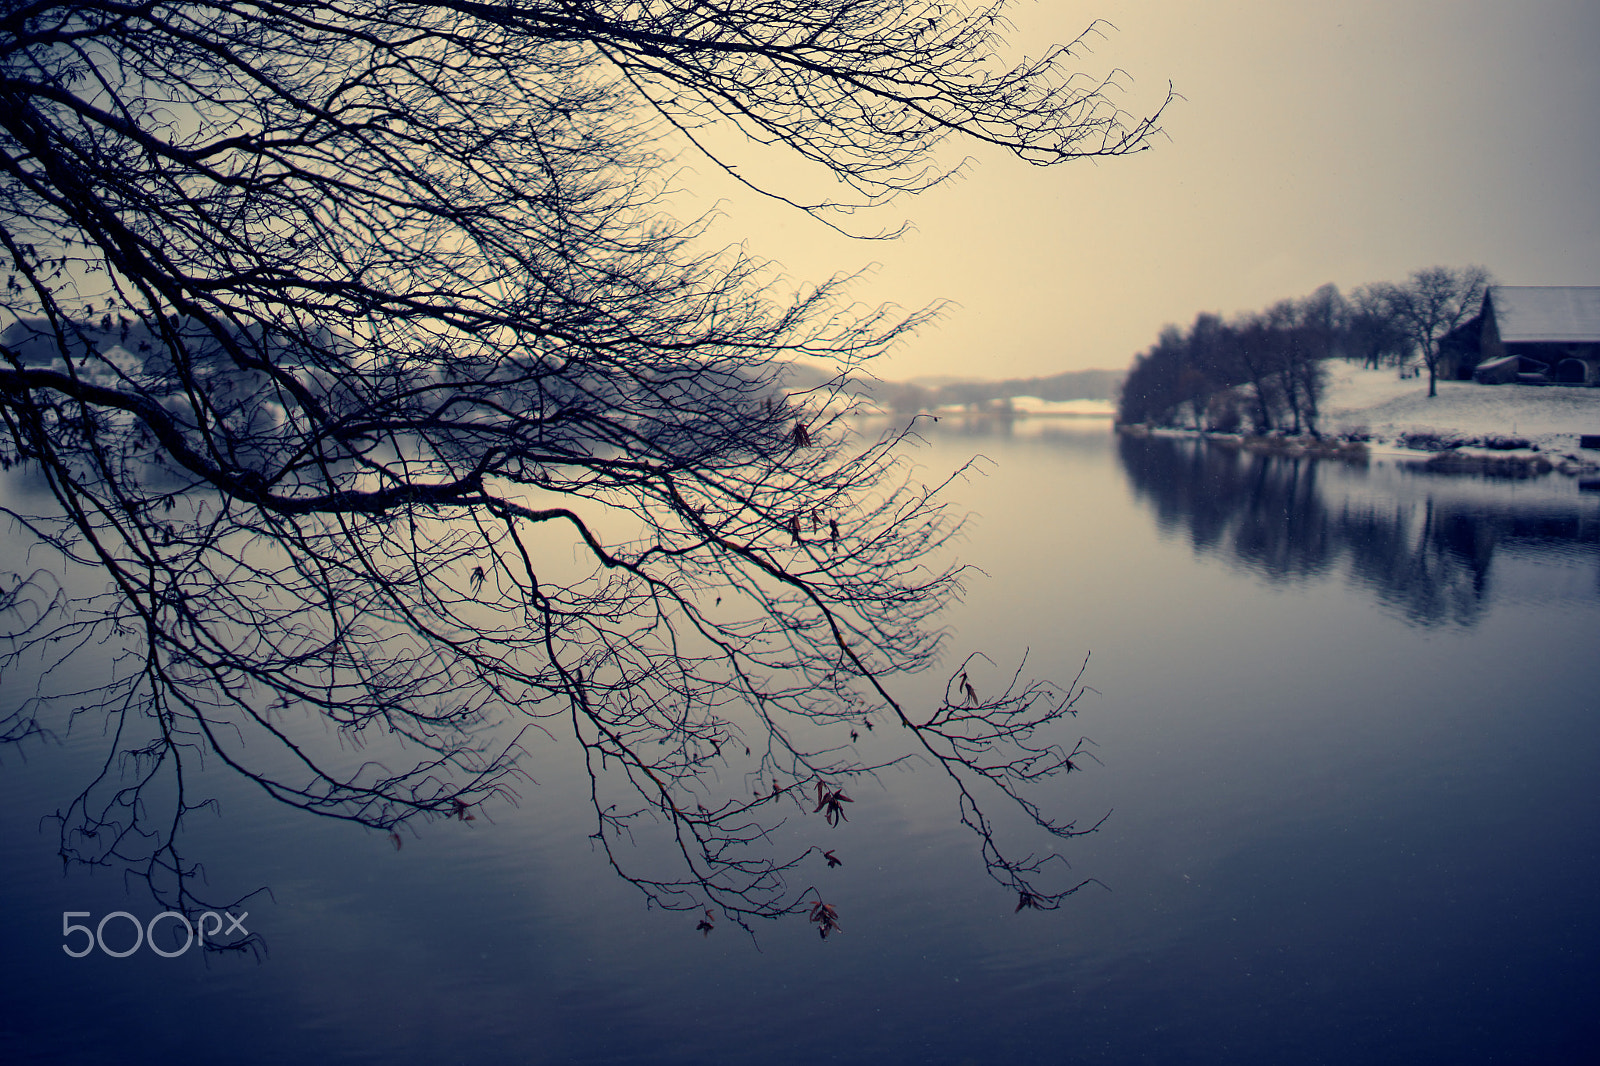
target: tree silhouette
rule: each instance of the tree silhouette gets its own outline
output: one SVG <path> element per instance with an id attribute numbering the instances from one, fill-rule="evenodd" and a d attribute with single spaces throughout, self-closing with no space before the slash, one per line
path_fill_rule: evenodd
<path id="1" fill-rule="evenodd" d="M 1391 313 L 1420 354 L 1428 370 L 1430 398 L 1437 395 L 1436 382 L 1437 370 L 1443 351 L 1441 344 L 1445 336 L 1480 311 L 1490 279 L 1489 271 L 1479 265 L 1457 268 L 1436 266 L 1413 272 L 1407 282 L 1389 286 L 1384 291 Z"/>
<path id="2" fill-rule="evenodd" d="M 1257 434 L 1280 429 L 1319 436 L 1320 402 L 1325 383 L 1324 362 L 1342 348 L 1348 329 L 1345 303 L 1335 287 L 1327 284 L 1305 299 L 1280 301 L 1261 313 L 1242 314 L 1227 322 L 1215 314 L 1201 312 L 1187 331 L 1171 324 L 1162 329 L 1157 344 L 1135 358 L 1120 395 L 1119 422 L 1181 425 L 1200 430 L 1235 431 L 1246 413 Z"/>
<path id="3" fill-rule="evenodd" d="M 959 570 L 924 565 L 960 522 L 937 492 L 909 479 L 896 435 L 861 442 L 844 430 L 842 377 L 930 316 L 846 307 L 841 278 L 787 293 L 744 251 L 703 252 L 701 224 L 667 216 L 668 160 L 687 152 L 833 226 L 948 176 L 933 154 L 946 139 L 997 146 L 1034 165 L 1142 150 L 1157 124 L 1117 109 L 1108 84 L 1071 74 L 1072 44 L 1015 67 L 1001 62 L 1003 8 L 833 0 L 781 8 L 752 3 L 283 3 L 13 3 L 0 16 L 0 233 L 10 263 L 0 355 L 0 462 L 47 486 L 49 506 L 6 508 L 16 529 L 59 553 L 58 573 L 19 570 L 0 586 L 8 627 L 0 667 L 11 679 L 44 676 L 0 726 L 16 742 L 90 708 L 111 722 L 105 770 L 60 817 L 64 857 L 141 869 L 161 899 L 191 909 L 194 868 L 178 855 L 188 765 L 220 760 L 284 803 L 388 832 L 413 819 L 463 818 L 524 788 L 517 757 L 544 735 L 577 738 L 592 778 L 597 837 L 622 873 L 662 905 L 768 918 L 810 909 L 784 876 L 807 858 L 768 855 L 765 835 L 789 789 L 872 772 L 825 727 L 860 720 L 897 724 L 913 754 L 945 769 L 996 880 L 1042 905 L 1072 889 L 1039 884 L 1043 863 L 1002 855 L 979 799 L 995 788 L 1056 836 L 1077 833 L 1021 796 L 1026 784 L 1074 766 L 1072 753 L 1034 734 L 1069 712 L 1080 690 L 1014 680 L 980 703 L 947 703 L 930 718 L 903 707 L 887 684 L 935 661 L 941 642 L 930 616 L 958 591 Z M 742 164 L 748 146 L 775 146 L 836 178 L 842 197 L 804 199 Z M 678 872 L 634 874 L 618 845 L 643 823 L 666 827 Z M 55 684 L 37 668 L 104 644 L 117 649 L 116 667 L 88 684 Z M 774 787 L 759 797 L 713 795 L 735 746 Z M 799 395 L 778 387 L 781 365 L 797 356 L 832 362 L 832 382 Z M 325 721 L 367 754 L 341 761 L 315 743 Z M 78 567 L 97 575 L 92 596 L 68 595 Z"/>

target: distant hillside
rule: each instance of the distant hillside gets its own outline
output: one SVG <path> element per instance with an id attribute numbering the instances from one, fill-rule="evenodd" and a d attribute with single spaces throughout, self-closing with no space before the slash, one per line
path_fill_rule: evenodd
<path id="1" fill-rule="evenodd" d="M 961 382 L 949 384 L 933 390 L 940 404 L 958 404 L 979 403 L 1015 396 L 1032 396 L 1043 400 L 1058 401 L 1081 399 L 1116 400 L 1125 371 L 1092 369 L 1065 372 L 1045 377 L 1022 378 L 991 382 Z"/>
<path id="2" fill-rule="evenodd" d="M 852 381 L 853 391 L 886 408 L 901 412 L 928 410 L 944 405 L 980 405 L 1011 397 L 1030 396 L 1049 401 L 1088 399 L 1116 401 L 1126 371 L 1094 369 L 1065 372 L 1049 376 L 988 381 L 945 379 L 943 384 L 934 384 L 938 379 L 921 378 L 914 382 L 894 382 L 865 379 Z M 792 365 L 785 368 L 782 380 L 784 388 L 796 391 L 821 384 L 829 376 L 813 367 Z"/>
<path id="3" fill-rule="evenodd" d="M 1029 396 L 1048 401 L 1061 401 L 1087 399 L 1116 401 L 1125 371 L 1096 370 L 1066 372 L 1045 377 L 1019 378 L 985 382 L 959 381 L 935 387 L 906 383 L 869 383 L 861 391 L 885 408 L 904 413 L 928 410 L 947 405 L 984 405 L 1011 397 Z"/>

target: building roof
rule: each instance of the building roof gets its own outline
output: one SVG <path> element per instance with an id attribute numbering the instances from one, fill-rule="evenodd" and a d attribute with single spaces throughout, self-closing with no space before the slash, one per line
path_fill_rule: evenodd
<path id="1" fill-rule="evenodd" d="M 1489 288 L 1488 301 L 1493 309 L 1501 342 L 1600 342 L 1600 286 L 1510 286 L 1496 285 Z"/>

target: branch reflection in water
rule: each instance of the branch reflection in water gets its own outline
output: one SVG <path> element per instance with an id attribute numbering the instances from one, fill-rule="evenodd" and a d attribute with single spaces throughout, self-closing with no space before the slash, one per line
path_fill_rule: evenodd
<path id="1" fill-rule="evenodd" d="M 159 599 L 157 608 L 200 613 L 221 589 L 238 600 L 202 627 L 209 650 L 158 632 L 165 655 L 113 596 L 87 594 L 103 580 L 91 560 L 75 558 L 63 537 L 0 557 L 5 628 L 0 661 L 13 697 L 0 706 L 0 737 L 10 748 L 72 738 L 76 749 L 60 795 L 39 797 L 58 831 L 63 863 L 132 874 L 160 907 L 187 916 L 241 907 L 251 895 L 211 898 L 189 834 L 191 815 L 215 808 L 216 769 L 233 773 L 291 808 L 380 832 L 397 852 L 427 823 L 489 824 L 497 811 L 536 794 L 564 762 L 587 802 L 592 842 L 610 868 L 656 907 L 705 915 L 696 928 L 707 934 L 723 919 L 753 932 L 752 920 L 806 915 L 823 936 L 844 927 L 813 879 L 841 863 L 830 831 L 846 821 L 847 788 L 891 767 L 926 766 L 950 788 L 956 820 L 976 837 L 983 869 L 1007 892 L 995 905 L 1053 909 L 1086 884 L 1051 847 L 1033 850 L 1002 841 L 1023 825 L 1059 841 L 1098 829 L 1059 817 L 1030 795 L 1045 781 L 1082 768 L 1093 755 L 1053 726 L 1075 715 L 1084 669 L 1064 687 L 1025 678 L 1021 662 L 1004 669 L 977 653 L 957 666 L 938 697 L 901 705 L 879 684 L 875 701 L 795 669 L 786 688 L 762 690 L 757 706 L 741 709 L 730 699 L 630 707 L 623 697 L 646 681 L 609 678 L 595 654 L 568 672 L 570 715 L 523 704 L 518 714 L 461 716 L 426 708 L 449 698 L 447 676 L 425 683 L 402 649 L 393 654 L 401 685 L 382 705 L 397 712 L 348 714 L 344 695 L 362 681 L 346 667 L 293 690 L 232 649 L 262 641 L 288 656 L 282 670 L 295 671 L 298 661 L 272 621 L 305 615 L 304 589 L 263 579 L 289 574 L 267 543 L 226 529 L 206 543 L 222 564 L 167 583 L 190 592 Z M 436 634 L 403 615 L 375 618 L 347 639 L 368 650 Z M 29 514 L 50 495 L 19 469 L 7 474 L 0 506 L 14 520 L 47 529 Z M 193 510 L 169 509 L 169 529 L 202 524 L 218 501 L 201 495 Z M 449 524 L 414 517 L 413 538 L 451 539 Z M 686 633 L 672 646 L 679 668 L 698 661 Z M 555 586 L 547 563 L 544 589 L 563 589 L 595 578 L 578 570 Z M 635 640 L 604 645 L 619 659 L 645 654 Z M 249 673 L 224 685 L 232 701 L 212 692 L 216 671 Z M 658 683 L 670 653 L 658 648 L 650 653 Z M 830 535 L 816 524 L 801 529 L 807 543 Z M 468 575 L 479 603 L 488 596 L 482 576 Z M 827 540 L 813 549 L 830 565 L 837 549 Z M 258 935 L 248 943 L 206 944 L 207 949 L 261 947 Z M 1013 812 L 995 822 L 997 800 Z"/>

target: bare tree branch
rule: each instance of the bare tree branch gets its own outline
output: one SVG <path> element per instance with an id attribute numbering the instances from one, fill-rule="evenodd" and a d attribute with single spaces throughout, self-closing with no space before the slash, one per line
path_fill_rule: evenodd
<path id="1" fill-rule="evenodd" d="M 10 260 L 0 341 L 0 463 L 46 485 L 51 506 L 4 510 L 21 531 L 61 554 L 61 572 L 11 575 L 0 588 L 0 672 L 43 680 L 0 724 L 0 739 L 18 743 L 92 711 L 112 723 L 104 769 L 59 816 L 65 858 L 135 866 L 171 905 L 192 909 L 195 868 L 178 857 L 189 765 L 217 759 L 283 803 L 392 834 L 409 822 L 469 818 L 532 785 L 518 765 L 529 744 L 564 734 L 583 745 L 600 841 L 613 865 L 660 905 L 759 919 L 807 911 L 825 936 L 840 924 L 796 875 L 817 848 L 774 855 L 771 834 L 813 788 L 830 823 L 845 819 L 845 783 L 913 756 L 943 768 L 994 877 L 1033 906 L 1055 906 L 1071 887 L 1044 885 L 1047 860 L 1007 858 L 983 805 L 1000 796 L 1056 838 L 1086 831 L 1047 815 L 1024 790 L 1093 756 L 1035 736 L 1071 712 L 1081 692 L 1013 679 L 983 700 L 967 685 L 921 722 L 890 695 L 892 678 L 936 662 L 943 639 L 932 618 L 959 591 L 960 571 L 929 563 L 960 522 L 941 495 L 910 480 L 901 433 L 862 443 L 847 428 L 847 375 L 933 316 L 847 306 L 842 277 L 789 293 L 743 251 L 698 251 L 703 225 L 668 218 L 661 175 L 672 152 L 701 150 L 748 183 L 829 221 L 942 180 L 931 153 L 946 138 L 998 146 L 1035 165 L 1141 150 L 1158 126 L 1115 107 L 1111 82 L 1072 75 L 1073 44 L 1013 67 L 998 62 L 1004 9 L 935 3 L 373 3 L 27 3 L 0 10 L 0 239 Z M 846 197 L 808 201 L 745 174 L 723 143 L 779 146 L 840 180 Z M 839 733 L 877 718 L 910 730 L 900 756 L 864 764 Z M 65 687 L 40 666 L 104 644 L 118 654 L 108 680 Z M 832 363 L 829 385 L 795 395 L 778 386 L 782 363 L 798 357 Z M 648 823 L 672 841 L 667 865 L 637 872 L 631 848 Z M 736 751 L 771 790 L 714 794 Z M 326 721 L 362 756 L 330 755 L 317 740 Z M 69 594 L 77 568 L 90 568 L 103 593 Z"/>

